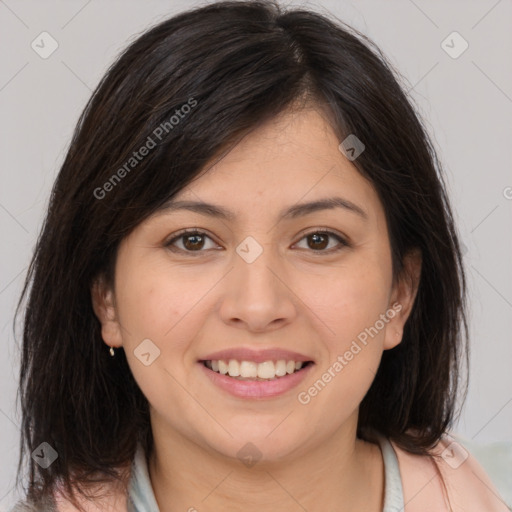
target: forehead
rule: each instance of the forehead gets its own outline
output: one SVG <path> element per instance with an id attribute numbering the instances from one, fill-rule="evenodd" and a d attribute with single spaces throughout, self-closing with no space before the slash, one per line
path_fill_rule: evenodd
<path id="1" fill-rule="evenodd" d="M 284 206 L 290 207 L 322 199 L 338 197 L 353 211 L 359 210 L 360 218 L 383 215 L 382 207 L 373 186 L 338 149 L 340 142 L 324 116 L 316 108 L 294 112 L 286 112 L 262 125 L 250 133 L 219 161 L 206 165 L 204 171 L 163 207 L 185 201 L 204 202 L 226 207 L 220 208 L 224 213 L 217 216 L 230 220 L 234 220 L 230 213 L 263 208 L 279 211 L 281 216 L 285 213 Z"/>

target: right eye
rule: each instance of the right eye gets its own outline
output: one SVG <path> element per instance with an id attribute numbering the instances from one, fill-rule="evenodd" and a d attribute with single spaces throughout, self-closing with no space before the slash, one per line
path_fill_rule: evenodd
<path id="1" fill-rule="evenodd" d="M 205 242 L 205 239 L 209 239 L 213 241 L 205 232 L 193 229 L 186 229 L 188 230 L 183 230 L 178 233 L 164 245 L 174 252 L 183 252 L 187 253 L 198 252 L 204 252 L 203 250 Z M 175 246 L 176 242 L 183 242 L 183 248 Z"/>

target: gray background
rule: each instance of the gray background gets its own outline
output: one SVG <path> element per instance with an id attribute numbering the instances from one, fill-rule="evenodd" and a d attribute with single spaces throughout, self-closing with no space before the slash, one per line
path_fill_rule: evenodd
<path id="1" fill-rule="evenodd" d="M 458 227 L 463 242 L 470 289 L 471 371 L 468 399 L 455 432 L 478 444 L 512 440 L 512 284 L 511 273 L 512 218 L 511 125 L 512 100 L 511 35 L 512 4 L 511 0 L 461 1 L 320 1 L 287 3 L 312 7 L 321 12 L 327 10 L 372 38 L 404 77 L 410 95 L 427 124 L 444 167 Z M 173 14 L 201 3 L 177 1 L 0 1 L 1 64 L 0 68 L 1 152 L 0 226 L 2 230 L 0 288 L 0 322 L 2 350 L 0 365 L 0 511 L 8 509 L 17 496 L 13 488 L 18 454 L 20 416 L 16 400 L 19 354 L 11 329 L 14 309 L 45 210 L 51 186 L 63 160 L 76 121 L 89 96 L 117 53 L 149 26 Z M 43 30 L 49 32 L 60 46 L 48 59 L 42 59 L 30 46 Z M 469 48 L 456 59 L 448 55 L 440 44 L 455 30 L 469 43 Z M 452 44 L 455 50 L 461 47 L 457 41 Z"/>

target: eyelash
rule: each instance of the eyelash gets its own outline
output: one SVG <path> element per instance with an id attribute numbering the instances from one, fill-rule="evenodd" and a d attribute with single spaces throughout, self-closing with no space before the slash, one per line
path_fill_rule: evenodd
<path id="1" fill-rule="evenodd" d="M 186 229 L 179 232 L 164 244 L 171 252 L 180 252 L 188 254 L 194 257 L 207 250 L 199 249 L 201 250 L 193 251 L 173 247 L 174 242 L 175 242 L 187 235 L 201 235 L 206 237 L 213 241 L 213 240 L 206 232 L 195 229 Z M 331 254 L 339 251 L 346 247 L 352 247 L 345 239 L 335 232 L 322 228 L 317 228 L 318 229 L 305 233 L 299 241 L 299 242 L 311 235 L 316 234 L 321 234 L 331 236 L 336 239 L 340 243 L 339 247 L 326 250 L 311 250 L 311 252 L 320 254 Z"/>

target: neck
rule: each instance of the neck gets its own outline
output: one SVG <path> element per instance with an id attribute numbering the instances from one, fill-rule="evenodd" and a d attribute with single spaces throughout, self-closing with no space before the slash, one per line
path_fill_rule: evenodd
<path id="1" fill-rule="evenodd" d="M 363 441 L 355 437 L 354 429 L 340 430 L 307 452 L 277 460 L 260 460 L 250 467 L 239 460 L 205 448 L 174 432 L 161 435 L 157 426 L 154 430 L 154 448 L 149 459 L 149 472 L 154 494 L 160 509 L 165 512 L 186 511 L 210 511 L 227 510 L 249 512 L 259 512 L 265 507 L 278 511 L 299 510 L 334 510 L 341 512 L 360 510 L 371 512 L 382 512 L 384 497 L 384 467 L 381 451 L 377 445 Z"/>

